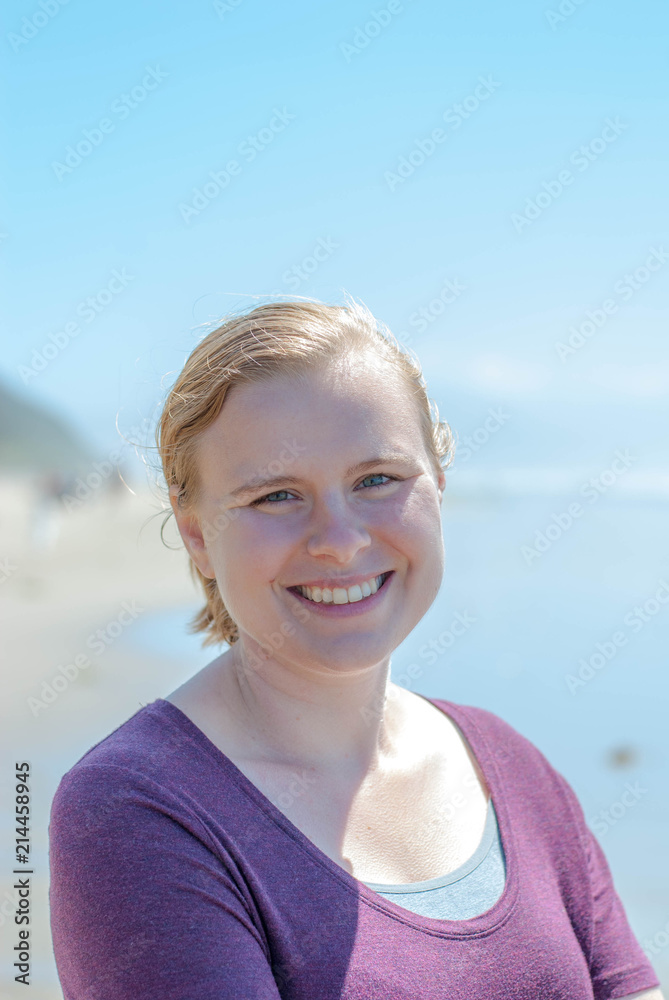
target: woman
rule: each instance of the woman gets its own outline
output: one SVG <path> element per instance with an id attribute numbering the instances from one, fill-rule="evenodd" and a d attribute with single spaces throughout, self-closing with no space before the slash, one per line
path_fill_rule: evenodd
<path id="1" fill-rule="evenodd" d="M 444 562 L 440 509 L 453 438 L 428 399 L 419 367 L 362 306 L 282 301 L 231 319 L 204 339 L 189 358 L 164 406 L 157 438 L 173 513 L 207 602 L 193 626 L 229 648 L 170 696 L 147 705 L 88 753 L 62 780 L 54 802 L 51 825 L 51 905 L 55 954 L 66 1000 L 263 1000 L 549 998 L 661 998 L 656 975 L 630 930 L 607 865 L 570 787 L 534 746 L 491 712 L 412 694 L 389 681 L 391 654 L 431 607 L 440 586 Z"/>

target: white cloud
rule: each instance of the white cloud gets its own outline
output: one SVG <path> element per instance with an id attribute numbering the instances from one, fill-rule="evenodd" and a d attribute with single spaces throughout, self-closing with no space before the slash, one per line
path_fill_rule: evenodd
<path id="1" fill-rule="evenodd" d="M 658 397 L 666 396 L 669 401 L 669 362 L 659 362 L 634 365 L 609 363 L 596 366 L 588 373 L 579 375 L 578 380 L 588 385 L 593 385 L 608 392 L 638 398 Z"/>
<path id="2" fill-rule="evenodd" d="M 475 357 L 448 365 L 449 382 L 454 382 L 463 387 L 470 387 L 486 393 L 492 392 L 520 396 L 531 396 L 540 394 L 553 379 L 555 374 L 552 366 L 544 363 L 514 358 L 497 353 L 484 353 Z"/>

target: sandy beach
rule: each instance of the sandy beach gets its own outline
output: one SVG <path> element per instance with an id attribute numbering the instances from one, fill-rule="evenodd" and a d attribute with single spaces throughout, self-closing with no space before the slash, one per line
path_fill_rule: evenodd
<path id="1" fill-rule="evenodd" d="M 13 782 L 14 762 L 31 762 L 31 858 L 33 866 L 31 906 L 31 997 L 35 1000 L 55 1000 L 62 996 L 57 980 L 49 932 L 47 828 L 50 803 L 61 775 L 87 750 L 146 703 L 169 692 L 193 670 L 192 665 L 133 649 L 131 630 L 153 614 L 194 604 L 198 599 L 187 569 L 187 558 L 183 550 L 171 551 L 160 541 L 159 503 L 147 487 L 93 491 L 75 504 L 61 498 L 39 499 L 28 480 L 17 477 L 0 482 L 0 598 L 3 644 L 3 693 L 0 721 L 2 732 L 2 888 L 0 892 L 0 946 L 5 959 L 1 964 L 0 995 L 9 998 L 24 996 L 24 986 L 15 982 L 7 958 L 15 943 L 13 875 L 14 861 Z M 175 542 L 173 530 L 165 536 Z"/>

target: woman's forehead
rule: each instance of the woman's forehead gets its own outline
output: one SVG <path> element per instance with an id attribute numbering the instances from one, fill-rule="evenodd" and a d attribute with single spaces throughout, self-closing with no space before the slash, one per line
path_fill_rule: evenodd
<path id="1" fill-rule="evenodd" d="M 287 412 L 342 405 L 359 404 L 370 409 L 372 404 L 383 411 L 412 404 L 411 396 L 397 371 L 382 359 L 360 357 L 358 361 L 334 362 L 325 367 L 274 376 L 254 382 L 238 384 L 229 392 L 221 414 L 222 418 L 227 406 L 228 416 L 234 416 L 236 411 L 257 411 L 262 407 L 263 412 L 269 414 L 270 410 Z"/>
<path id="2" fill-rule="evenodd" d="M 359 461 L 373 457 L 372 453 L 388 454 L 402 451 L 417 456 L 423 449 L 419 412 L 414 400 L 398 378 L 385 367 L 364 372 L 309 373 L 307 377 L 280 376 L 264 381 L 237 385 L 225 402 L 216 420 L 202 435 L 203 456 L 222 464 L 228 472 L 249 472 L 255 465 L 283 461 L 287 447 L 296 457 L 290 463 L 295 466 L 318 464 L 328 456 L 339 456 L 344 463 L 354 455 Z"/>

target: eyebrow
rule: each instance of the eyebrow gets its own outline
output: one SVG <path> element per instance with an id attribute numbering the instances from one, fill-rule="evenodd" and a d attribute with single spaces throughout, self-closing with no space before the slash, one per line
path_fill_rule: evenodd
<path id="1" fill-rule="evenodd" d="M 226 497 L 237 499 L 244 496 L 252 494 L 260 490 L 267 490 L 280 485 L 299 485 L 303 480 L 298 477 L 285 475 L 270 477 L 261 476 L 255 477 L 244 484 L 230 491 Z M 356 473 L 375 466 L 408 463 L 414 464 L 416 459 L 403 452 L 394 452 L 357 463 L 346 470 L 346 478 Z"/>

